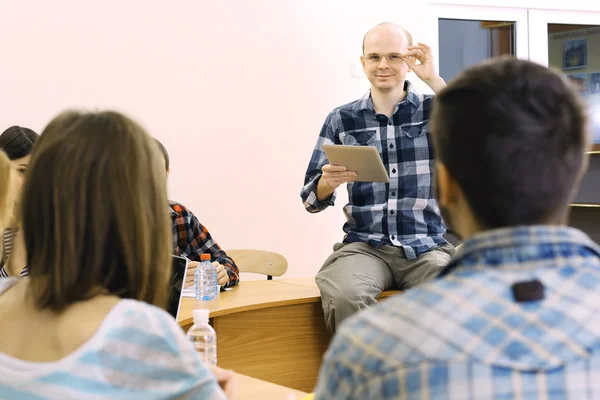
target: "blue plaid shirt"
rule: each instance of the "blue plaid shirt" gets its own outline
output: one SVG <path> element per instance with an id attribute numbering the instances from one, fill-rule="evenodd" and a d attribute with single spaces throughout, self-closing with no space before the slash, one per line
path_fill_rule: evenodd
<path id="1" fill-rule="evenodd" d="M 390 183 L 355 182 L 347 184 L 349 202 L 344 208 L 347 219 L 343 229 L 346 234 L 343 242 L 365 242 L 377 247 L 384 244 L 402 247 L 408 260 L 446 243 L 442 236 L 446 231 L 433 193 L 434 171 L 434 158 L 428 125 L 433 96 L 419 95 L 407 80 L 405 84 L 406 96 L 397 106 L 391 119 L 375 112 L 369 91 L 363 98 L 333 110 L 325 121 L 305 175 L 304 186 L 300 194 L 305 207 L 309 212 L 316 213 L 335 203 L 335 194 L 325 201 L 318 201 L 316 193 L 318 181 L 322 175 L 321 169 L 328 161 L 321 146 L 327 144 L 373 146 L 377 148 L 390 176 Z"/>
<path id="2" fill-rule="evenodd" d="M 460 248 L 442 278 L 411 289 L 347 320 L 341 327 L 325 357 L 316 392 L 316 399 L 466 399 L 564 399 L 583 400 L 600 399 L 600 248 L 580 231 L 565 227 L 536 226 L 501 229 L 477 235 Z M 545 297 L 542 301 L 516 302 L 511 288 L 514 283 L 535 280 L 541 281 L 545 288 Z"/>

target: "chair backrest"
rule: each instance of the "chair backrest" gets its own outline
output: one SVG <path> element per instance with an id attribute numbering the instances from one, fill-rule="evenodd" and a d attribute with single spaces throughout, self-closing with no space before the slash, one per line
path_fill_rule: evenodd
<path id="1" fill-rule="evenodd" d="M 267 275 L 267 279 L 272 279 L 272 276 L 281 276 L 287 271 L 288 263 L 285 257 L 277 253 L 260 250 L 235 249 L 226 251 L 227 255 L 233 259 L 241 272 L 247 272 Z"/>

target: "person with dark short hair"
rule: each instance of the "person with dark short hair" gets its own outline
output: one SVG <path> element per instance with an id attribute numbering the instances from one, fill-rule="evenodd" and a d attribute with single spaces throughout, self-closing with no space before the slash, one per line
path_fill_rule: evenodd
<path id="1" fill-rule="evenodd" d="M 21 187 L 22 187 L 25 174 L 28 168 L 34 145 L 40 136 L 31 129 L 19 126 L 11 126 L 0 135 L 0 149 L 5 152 L 17 172 L 16 183 L 18 190 L 16 201 L 19 201 Z M 9 278 L 9 276 L 27 276 L 26 257 L 25 247 L 23 241 L 23 237 L 18 235 L 19 229 L 19 216 L 13 214 L 9 223 L 3 231 L 3 241 L 2 256 L 0 259 L 0 280 Z"/>
<path id="2" fill-rule="evenodd" d="M 566 226 L 570 204 L 588 164 L 586 152 L 590 146 L 588 116 L 581 99 L 563 75 L 533 62 L 501 57 L 464 70 L 437 96 L 432 115 L 432 133 L 436 155 L 436 196 L 445 220 L 465 241 L 437 279 L 413 288 L 347 320 L 338 332 L 325 356 L 314 399 L 496 399 L 554 398 L 578 400 L 597 399 L 600 395 L 597 377 L 600 372 L 600 247 L 581 231 Z"/>

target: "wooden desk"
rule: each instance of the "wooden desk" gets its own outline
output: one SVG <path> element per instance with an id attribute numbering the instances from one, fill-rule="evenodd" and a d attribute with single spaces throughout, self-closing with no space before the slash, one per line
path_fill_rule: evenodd
<path id="1" fill-rule="evenodd" d="M 237 390 L 233 400 L 253 400 L 257 399 L 264 400 L 287 400 L 290 394 L 294 395 L 294 400 L 300 400 L 305 397 L 308 393 L 302 392 L 264 381 L 240 374 L 236 374 Z"/>
<path id="2" fill-rule="evenodd" d="M 306 392 L 312 392 L 315 386 L 323 355 L 329 344 L 332 335 L 326 328 L 320 298 L 320 293 L 313 279 L 298 279 L 247 281 L 227 292 L 221 292 L 215 301 L 197 301 L 191 298 L 184 298 L 181 304 L 178 322 L 186 332 L 192 324 L 192 309 L 197 308 L 209 308 L 213 326 L 217 334 L 219 366 L 248 376 Z M 387 293 L 381 296 L 388 297 Z"/>
<path id="3" fill-rule="evenodd" d="M 209 308 L 213 326 L 217 334 L 219 366 L 259 379 L 306 392 L 311 392 L 315 385 L 322 357 L 330 342 L 331 335 L 325 326 L 320 300 L 320 294 L 318 288 L 263 280 L 243 282 L 229 291 L 220 293 L 216 301 L 197 301 L 188 297 L 182 300 L 178 323 L 187 331 L 192 323 L 192 309 L 197 308 Z"/>

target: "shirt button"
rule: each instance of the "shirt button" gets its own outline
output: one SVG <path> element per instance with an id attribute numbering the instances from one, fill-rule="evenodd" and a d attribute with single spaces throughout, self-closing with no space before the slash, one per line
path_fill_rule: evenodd
<path id="1" fill-rule="evenodd" d="M 390 212 L 391 215 L 394 215 L 395 213 L 394 209 L 393 211 L 392 209 Z"/>
<path id="2" fill-rule="evenodd" d="M 394 147 L 394 145 L 392 144 L 390 144 L 390 148 L 393 149 Z"/>
<path id="3" fill-rule="evenodd" d="M 392 196 L 396 196 L 396 192 L 394 190 L 392 193 Z"/>
<path id="4" fill-rule="evenodd" d="M 392 170 L 392 173 L 396 174 L 394 173 L 396 173 L 396 169 L 394 167 Z"/>
<path id="5" fill-rule="evenodd" d="M 392 125 L 393 123 L 391 119 L 388 121 L 388 125 Z"/>

